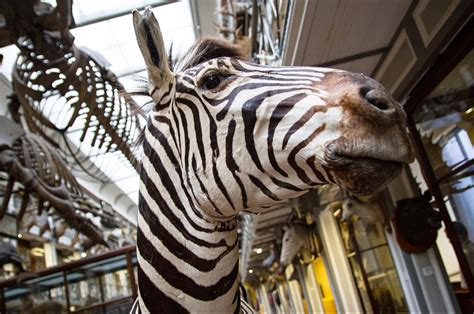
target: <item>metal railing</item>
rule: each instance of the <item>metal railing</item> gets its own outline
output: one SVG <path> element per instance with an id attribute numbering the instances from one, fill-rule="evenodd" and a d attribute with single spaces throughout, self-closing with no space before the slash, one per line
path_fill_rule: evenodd
<path id="1" fill-rule="evenodd" d="M 18 277 L 0 282 L 0 313 L 11 313 L 30 312 L 36 310 L 41 310 L 46 313 L 57 311 L 71 313 L 107 313 L 112 311 L 116 313 L 127 313 L 137 295 L 136 270 L 137 260 L 134 244 L 107 253 L 86 258 L 66 264 L 53 267 L 29 274 L 29 279 L 20 282 Z"/>

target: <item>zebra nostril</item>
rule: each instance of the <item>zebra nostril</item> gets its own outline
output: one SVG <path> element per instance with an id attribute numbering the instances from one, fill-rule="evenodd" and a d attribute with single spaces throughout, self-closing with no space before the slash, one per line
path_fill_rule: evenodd
<path id="1" fill-rule="evenodd" d="M 360 92 L 363 97 L 372 105 L 380 110 L 384 110 L 383 111 L 387 110 L 391 108 L 390 103 L 390 101 L 384 91 L 383 91 L 379 89 L 371 89 L 366 87 L 362 87 Z"/>

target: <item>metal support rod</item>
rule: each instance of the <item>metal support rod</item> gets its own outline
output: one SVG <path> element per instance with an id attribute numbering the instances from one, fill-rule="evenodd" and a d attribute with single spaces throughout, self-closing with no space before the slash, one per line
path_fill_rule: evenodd
<path id="1" fill-rule="evenodd" d="M 70 304 L 69 293 L 69 289 L 67 279 L 66 272 L 64 271 L 62 271 L 63 278 L 65 290 L 66 304 L 67 309 L 67 313 L 70 313 Z"/>
<path id="2" fill-rule="evenodd" d="M 275 9 L 276 26 L 277 30 L 277 37 L 279 48 L 281 44 L 281 38 L 280 21 L 280 13 L 279 9 L 278 0 L 274 0 L 277 2 L 274 4 L 273 0 L 270 1 L 272 1 L 272 5 L 274 5 Z M 282 49 L 278 50 L 281 51 L 281 50 Z"/>
<path id="3" fill-rule="evenodd" d="M 373 312 L 373 310 L 367 309 L 366 306 L 365 302 L 363 302 L 363 299 L 361 289 L 357 288 L 354 290 L 356 290 L 358 298 L 360 301 L 361 306 L 362 310 L 361 312 L 365 313 L 369 313 Z M 353 279 L 356 280 L 355 276 L 355 272 L 353 263 L 347 258 L 350 271 Z"/>
<path id="4" fill-rule="evenodd" d="M 250 48 L 251 54 L 251 59 L 253 56 L 256 52 L 256 41 L 257 31 L 258 19 L 257 0 L 252 0 L 252 8 L 251 27 L 251 50 Z"/>
<path id="5" fill-rule="evenodd" d="M 104 295 L 103 284 L 102 278 L 100 275 L 98 276 L 97 277 L 99 285 L 100 299 L 102 304 L 104 303 L 105 299 Z M 104 305 L 101 306 L 102 311 L 104 314 L 106 313 L 106 309 Z"/>
<path id="6" fill-rule="evenodd" d="M 366 288 L 366 292 L 372 309 L 372 311 L 376 313 L 380 311 L 375 300 L 368 278 L 368 275 L 364 267 L 361 255 L 361 251 L 354 232 L 354 226 L 350 221 L 348 224 L 348 229 L 350 240 L 352 240 L 354 246 L 355 252 L 354 258 L 359 267 L 361 274 L 362 279 L 364 284 Z M 368 311 L 368 309 L 365 310 Z"/>
<path id="7" fill-rule="evenodd" d="M 310 298 L 310 294 L 307 288 L 306 282 L 305 279 L 305 271 L 299 262 L 298 264 L 296 264 L 295 268 L 297 272 L 299 283 L 302 289 L 304 297 L 307 301 L 307 304 L 309 313 L 315 313 L 317 309 L 313 309 L 311 305 Z"/>
<path id="8" fill-rule="evenodd" d="M 446 174 L 440 177 L 436 182 L 438 184 L 439 184 L 455 175 L 464 170 L 474 165 L 474 159 L 471 159 L 467 161 L 456 167 Z"/>
<path id="9" fill-rule="evenodd" d="M 1 299 L 0 306 L 0 313 L 6 313 L 6 308 L 5 299 L 4 290 L 5 289 L 1 288 L 0 293 L 0 301 Z"/>
<path id="10" fill-rule="evenodd" d="M 138 295 L 138 290 L 135 277 L 135 274 L 133 270 L 133 265 L 132 263 L 131 252 L 127 250 L 126 255 L 127 269 L 129 273 L 129 276 L 130 284 L 132 292 L 132 295 L 135 299 Z"/>

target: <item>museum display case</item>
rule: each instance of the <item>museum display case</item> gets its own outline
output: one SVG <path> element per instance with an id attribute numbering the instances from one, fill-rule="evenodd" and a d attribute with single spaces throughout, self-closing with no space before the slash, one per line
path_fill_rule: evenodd
<path id="1" fill-rule="evenodd" d="M 63 312 L 76 313 L 107 313 L 111 311 L 115 313 L 127 313 L 130 306 L 137 294 L 136 275 L 137 260 L 134 245 L 117 250 L 108 252 L 104 254 L 86 258 L 63 265 L 54 267 L 33 273 L 18 282 L 16 278 L 0 282 L 1 297 L 0 311 L 10 313 L 22 313 L 28 309 L 54 312 L 59 309 Z"/>

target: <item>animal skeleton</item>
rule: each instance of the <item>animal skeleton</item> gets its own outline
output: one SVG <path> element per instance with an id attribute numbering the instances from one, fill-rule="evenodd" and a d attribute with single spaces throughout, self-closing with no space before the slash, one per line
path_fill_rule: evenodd
<path id="1" fill-rule="evenodd" d="M 22 195 L 22 201 L 16 218 L 19 223 L 25 214 L 30 200 L 30 196 L 35 196 L 38 204 L 38 213 L 40 216 L 45 208 L 53 207 L 56 211 L 66 222 L 70 226 L 84 234 L 94 243 L 107 244 L 99 231 L 89 220 L 75 213 L 77 209 L 85 210 L 86 201 L 84 191 L 67 168 L 58 152 L 42 138 L 34 134 L 24 133 L 22 129 L 7 118 L 1 118 L 2 124 L 11 136 L 2 136 L 0 144 L 0 172 L 5 172 L 9 175 L 0 210 L 0 220 L 5 213 L 16 181 L 24 187 Z"/>
<path id="2" fill-rule="evenodd" d="M 90 170 L 86 163 L 90 159 L 94 162 L 102 160 L 103 165 L 107 164 L 102 155 L 111 152 L 120 151 L 134 166 L 139 167 L 131 147 L 136 133 L 140 128 L 138 106 L 132 99 L 126 99 L 121 93 L 123 87 L 99 56 L 93 56 L 73 45 L 74 38 L 68 28 L 74 25 L 71 9 L 72 0 L 58 0 L 56 7 L 43 3 L 39 7 L 35 0 L 26 1 L 3 1 L 0 5 L 0 13 L 5 17 L 5 25 L 0 32 L 0 46 L 13 43 L 21 50 L 13 71 L 13 87 L 17 97 L 13 99 L 11 109 L 17 118 L 21 112 L 24 123 L 30 131 L 40 135 L 54 146 L 62 148 L 67 154 L 68 160 L 76 162 L 85 173 L 102 180 L 107 179 L 99 170 Z M 79 153 L 85 154 L 87 158 L 78 158 Z"/>
<path id="3" fill-rule="evenodd" d="M 7 209 L 16 182 L 20 183 L 22 199 L 17 219 L 20 223 L 25 215 L 34 216 L 29 211 L 37 207 L 39 218 L 44 210 L 53 207 L 66 224 L 89 238 L 87 246 L 99 243 L 107 245 L 103 236 L 86 215 L 93 214 L 106 229 L 112 226 L 119 227 L 124 224 L 116 221 L 115 217 L 104 208 L 104 204 L 81 186 L 77 182 L 68 168 L 81 169 L 90 176 L 103 180 L 108 179 L 99 168 L 98 161 L 109 162 L 103 156 L 108 153 L 120 152 L 136 167 L 135 157 L 131 148 L 136 132 L 140 129 L 138 107 L 132 99 L 127 99 L 121 94 L 122 86 L 100 56 L 82 50 L 74 45 L 74 38 L 68 28 L 74 26 L 71 0 L 58 0 L 56 6 L 33 0 L 20 1 L 3 1 L 0 5 L 0 15 L 4 22 L 0 30 L 0 47 L 14 43 L 20 50 L 13 72 L 13 88 L 15 92 L 8 107 L 14 120 L 22 125 L 26 133 L 18 127 L 16 135 L 3 141 L 0 151 L 0 170 L 9 176 L 0 213 L 0 220 Z M 25 224 L 26 229 L 37 223 L 36 219 Z M 42 223 L 41 232 L 51 226 Z M 91 161 L 98 167 L 89 167 Z M 30 196 L 35 196 L 35 201 L 31 202 Z"/>

